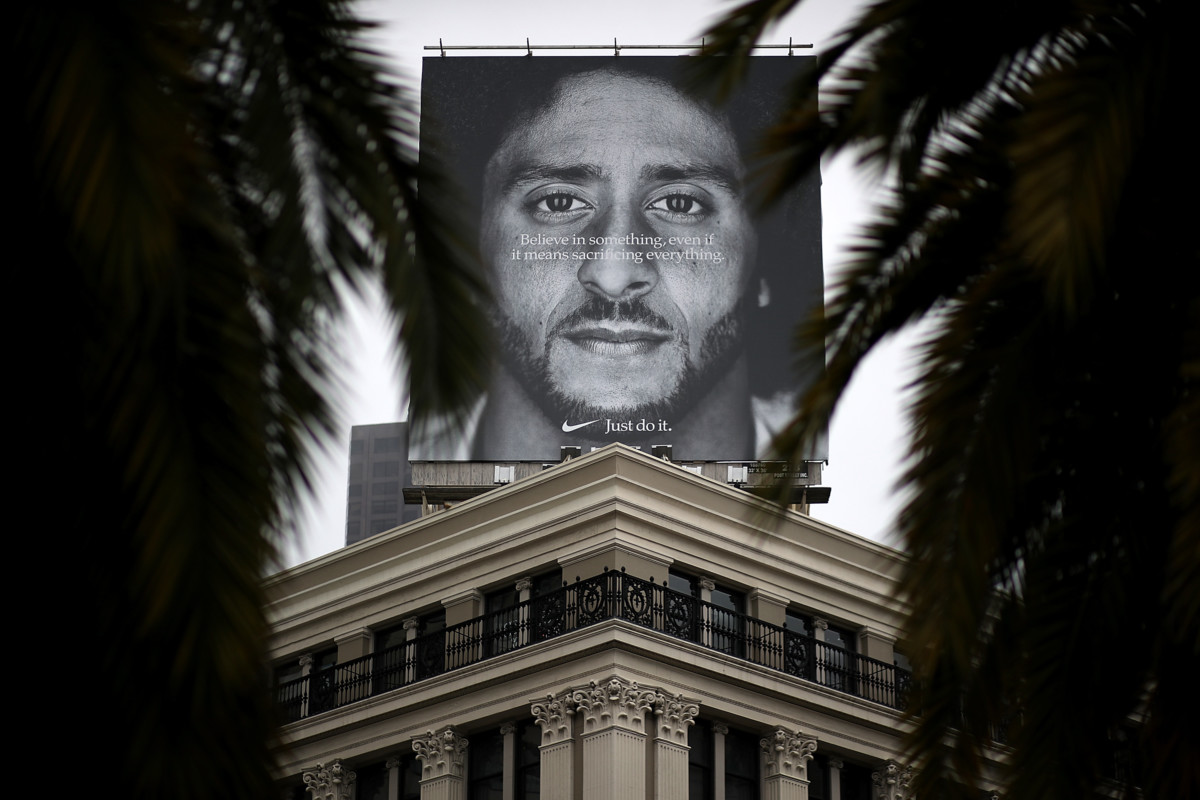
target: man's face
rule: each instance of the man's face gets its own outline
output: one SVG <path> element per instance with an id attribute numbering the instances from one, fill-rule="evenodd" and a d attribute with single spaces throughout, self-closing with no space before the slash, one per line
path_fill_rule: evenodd
<path id="1" fill-rule="evenodd" d="M 493 275 L 503 355 L 554 421 L 617 416 L 668 416 L 685 410 L 686 402 L 702 397 L 740 352 L 740 305 L 755 259 L 755 237 L 742 201 L 743 170 L 733 136 L 724 122 L 663 83 L 598 71 L 562 81 L 550 103 L 509 134 L 488 163 L 484 180 L 482 251 Z"/>

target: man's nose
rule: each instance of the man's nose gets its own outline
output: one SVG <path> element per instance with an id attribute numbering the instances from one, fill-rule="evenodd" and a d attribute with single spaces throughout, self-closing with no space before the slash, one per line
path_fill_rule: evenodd
<path id="1" fill-rule="evenodd" d="M 590 259 L 583 261 L 578 272 L 578 280 L 590 292 L 612 301 L 628 301 L 649 293 L 657 284 L 659 276 L 655 263 L 645 258 L 646 252 L 652 248 L 629 241 L 629 237 L 638 237 L 652 235 L 638 223 L 637 214 L 623 214 L 611 211 L 594 221 L 584 233 L 589 237 L 599 237 L 605 244 L 597 244 L 589 250 Z M 617 240 L 624 240 L 625 244 L 617 244 Z"/>

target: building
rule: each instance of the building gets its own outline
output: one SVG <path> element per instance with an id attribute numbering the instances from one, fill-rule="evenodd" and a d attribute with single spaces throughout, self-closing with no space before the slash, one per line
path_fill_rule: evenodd
<path id="1" fill-rule="evenodd" d="M 411 485 L 411 470 L 408 459 L 408 425 L 404 422 L 354 426 L 351 430 L 350 455 L 347 494 L 346 544 L 350 545 L 375 534 L 419 518 L 421 508 L 417 505 L 406 505 L 403 498 L 403 489 Z"/>
<path id="2" fill-rule="evenodd" d="M 742 800 L 746 798 L 857 800 L 905 798 L 908 773 L 896 760 L 908 672 L 896 643 L 902 611 L 892 598 L 901 554 L 792 511 L 781 510 L 743 491 L 623 446 L 611 445 L 276 575 L 269 582 L 277 697 L 288 716 L 280 779 L 294 796 L 367 800 L 644 800 Z"/>

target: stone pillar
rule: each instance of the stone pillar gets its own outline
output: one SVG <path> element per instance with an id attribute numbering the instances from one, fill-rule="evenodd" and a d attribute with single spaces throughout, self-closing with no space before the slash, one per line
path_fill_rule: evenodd
<path id="1" fill-rule="evenodd" d="M 711 647 L 714 640 L 712 627 L 713 623 L 712 610 L 707 604 L 711 603 L 712 593 L 716 586 L 713 580 L 705 576 L 699 576 L 697 582 L 700 588 L 700 601 L 705 604 L 702 608 L 701 616 L 702 624 L 700 639 L 701 644 Z"/>
<path id="2" fill-rule="evenodd" d="M 431 731 L 424 736 L 414 740 L 412 746 L 422 764 L 421 800 L 465 800 L 465 772 L 467 741 L 449 726 L 435 733 Z"/>
<path id="3" fill-rule="evenodd" d="M 404 679 L 405 685 L 413 683 L 416 678 L 416 655 L 413 645 L 409 644 L 417 638 L 419 631 L 420 621 L 418 617 L 411 617 L 403 620 L 402 624 L 405 632 L 405 645 L 403 658 L 404 668 Z"/>
<path id="4" fill-rule="evenodd" d="M 470 589 L 441 601 L 446 611 L 445 666 L 447 670 L 473 663 L 481 657 L 481 644 L 477 635 L 480 631 L 471 631 L 472 626 L 456 635 L 449 630 L 454 626 L 478 617 L 482 615 L 483 595 L 478 589 Z M 468 641 L 472 635 L 476 635 L 475 642 Z"/>
<path id="5" fill-rule="evenodd" d="M 725 763 L 725 738 L 729 731 L 728 726 L 722 723 L 715 723 L 712 725 L 713 739 L 712 743 L 713 751 L 714 800 L 726 800 L 724 776 L 726 772 Z"/>
<path id="6" fill-rule="evenodd" d="M 810 672 L 813 676 L 813 680 L 820 685 L 830 686 L 831 677 L 827 668 L 827 651 L 820 645 L 825 643 L 825 634 L 829 626 L 826 620 L 814 617 L 812 621 L 813 627 L 812 635 L 814 642 Z"/>
<path id="7" fill-rule="evenodd" d="M 303 698 L 301 702 L 300 715 L 301 719 L 307 718 L 309 714 L 309 705 L 311 694 L 313 689 L 311 677 L 314 660 L 312 654 L 306 653 L 299 656 L 299 662 L 301 670 L 301 676 L 307 679 L 304 684 Z"/>
<path id="8" fill-rule="evenodd" d="M 660 692 L 655 695 L 654 708 L 656 725 L 654 749 L 654 763 L 655 795 L 653 800 L 688 800 L 689 779 L 688 748 L 688 727 L 692 725 L 699 709 L 698 704 L 685 701 L 682 695 L 671 697 Z"/>
<path id="9" fill-rule="evenodd" d="M 747 594 L 748 614 L 758 620 L 782 628 L 786 621 L 787 598 L 767 592 L 761 589 L 753 589 Z M 748 656 L 756 662 L 782 671 L 784 664 L 784 637 L 782 633 L 775 631 L 761 637 L 760 641 L 750 645 Z"/>
<path id="10" fill-rule="evenodd" d="M 540 795 L 543 800 L 574 800 L 574 777 L 575 751 L 572 730 L 573 713 L 570 707 L 570 691 L 558 696 L 548 695 L 545 701 L 532 703 L 531 711 L 541 730 L 540 759 Z"/>
<path id="11" fill-rule="evenodd" d="M 302 773 L 302 778 L 313 800 L 353 800 L 352 787 L 356 779 L 356 773 L 343 768 L 340 760 L 335 760 L 327 764 L 318 764 L 315 770 Z"/>
<path id="12" fill-rule="evenodd" d="M 528 644 L 530 640 L 530 609 L 527 604 L 531 597 L 532 583 L 532 577 L 522 577 L 516 583 L 515 587 L 519 606 L 518 631 L 518 646 L 523 646 Z"/>
<path id="13" fill-rule="evenodd" d="M 575 691 L 570 699 L 583 719 L 583 787 L 582 800 L 647 800 L 645 712 L 654 705 L 655 692 L 641 689 L 637 684 L 614 677 L 602 684 L 592 681 L 589 689 Z"/>
<path id="14" fill-rule="evenodd" d="M 778 728 L 771 737 L 762 739 L 760 745 L 765 760 L 765 800 L 807 800 L 809 795 L 808 763 L 812 758 L 817 746 L 816 740 Z"/>
<path id="15" fill-rule="evenodd" d="M 338 650 L 337 663 L 342 664 L 370 654 L 372 650 L 373 635 L 370 629 L 364 627 L 339 635 L 334 638 Z"/>
<path id="16" fill-rule="evenodd" d="M 830 789 L 829 796 L 829 800 L 841 800 L 841 770 L 844 766 L 844 761 L 832 757 L 828 762 L 830 772 L 829 785 Z"/>
<path id="17" fill-rule="evenodd" d="M 400 767 L 403 762 L 399 756 L 391 756 L 386 760 L 385 765 L 388 775 L 388 789 L 387 800 L 399 800 L 399 794 L 401 790 L 400 780 L 402 779 L 400 773 Z"/>
<path id="18" fill-rule="evenodd" d="M 871 777 L 875 800 L 914 800 L 915 796 L 911 791 L 912 768 L 902 766 L 893 761 L 889 760 L 881 770 L 873 773 Z"/>
<path id="19" fill-rule="evenodd" d="M 372 671 L 370 663 L 361 663 L 353 667 L 345 666 L 352 661 L 370 655 L 373 642 L 373 634 L 369 629 L 364 627 L 336 636 L 334 640 L 338 650 L 336 671 L 337 693 L 337 702 L 339 706 L 365 698 L 371 694 L 372 684 Z"/>
<path id="20" fill-rule="evenodd" d="M 499 728 L 502 740 L 504 773 L 502 787 L 502 800 L 515 800 L 515 777 L 512 773 L 513 767 L 516 763 L 515 740 L 515 734 L 516 726 L 512 723 L 506 723 Z"/>

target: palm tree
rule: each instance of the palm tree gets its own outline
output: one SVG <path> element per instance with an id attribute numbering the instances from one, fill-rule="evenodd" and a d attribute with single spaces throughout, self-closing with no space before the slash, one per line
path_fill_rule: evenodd
<path id="1" fill-rule="evenodd" d="M 22 322 L 16 366 L 32 400 L 12 415 L 31 434 L 21 459 L 38 482 L 17 496 L 54 525 L 18 537 L 33 544 L 32 563 L 48 577 L 34 602 L 60 632 L 32 668 L 63 702 L 38 714 L 58 735 L 71 730 L 70 772 L 123 797 L 272 797 L 271 749 L 276 723 L 265 677 L 266 627 L 260 583 L 298 495 L 306 490 L 309 456 L 329 441 L 333 383 L 328 332 L 339 316 L 341 291 L 383 281 L 410 372 L 413 414 L 464 410 L 480 392 L 486 351 L 475 308 L 486 291 L 470 249 L 455 233 L 452 200 L 429 163 L 416 164 L 416 113 L 406 87 L 385 74 L 381 58 L 362 45 L 365 28 L 339 0 L 134 1 L 123 3 L 30 4 L 18 14 L 16 59 L 20 112 L 13 156 L 18 205 L 10 298 L 47 309 L 41 319 Z"/>
<path id="2" fill-rule="evenodd" d="M 931 319 L 912 408 L 911 497 L 898 523 L 911 555 L 902 587 L 909 609 L 906 648 L 917 670 L 909 753 L 919 771 L 916 797 L 979 797 L 982 754 L 996 736 L 1012 747 L 1000 783 L 1007 798 L 1085 797 L 1113 776 L 1113 741 L 1132 730 L 1143 773 L 1117 776 L 1161 798 L 1200 796 L 1200 748 L 1195 721 L 1200 670 L 1200 256 L 1191 234 L 1196 153 L 1191 114 L 1195 69 L 1186 39 L 1195 28 L 1195 4 L 1181 0 L 1054 0 L 966 3 L 949 0 L 879 0 L 839 37 L 821 62 L 821 103 L 814 85 L 800 85 L 765 147 L 775 160 L 766 182 L 777 193 L 828 154 L 853 147 L 889 188 L 820 320 L 803 331 L 804 358 L 824 363 L 824 377 L 806 395 L 778 447 L 793 458 L 826 424 L 855 370 L 876 343 L 917 320 Z M 797 0 L 756 0 L 734 10 L 707 35 L 713 55 L 702 68 L 728 87 L 738 80 L 753 42 Z"/>

